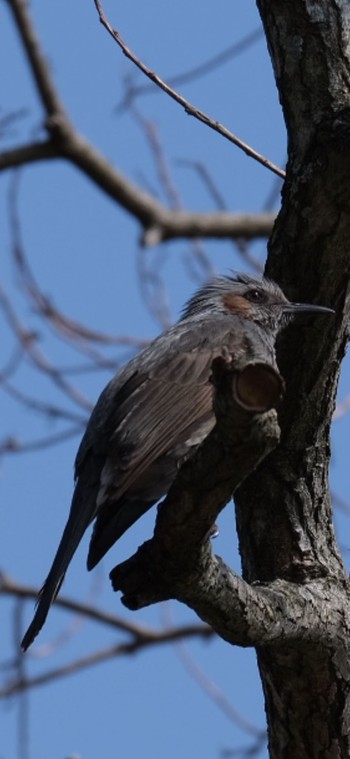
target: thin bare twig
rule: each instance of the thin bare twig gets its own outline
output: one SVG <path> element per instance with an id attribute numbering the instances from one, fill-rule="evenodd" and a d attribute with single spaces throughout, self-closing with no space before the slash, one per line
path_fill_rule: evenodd
<path id="1" fill-rule="evenodd" d="M 266 729 L 258 728 L 255 724 L 243 717 L 241 713 L 233 706 L 221 690 L 206 674 L 193 658 L 188 649 L 182 640 L 175 642 L 175 650 L 182 663 L 191 676 L 197 683 L 200 687 L 228 718 L 243 731 L 248 733 L 259 739 L 264 736 L 266 740 Z M 174 624 L 171 612 L 171 603 L 168 602 L 162 605 L 162 617 L 167 626 L 171 626 Z"/>
<path id="2" fill-rule="evenodd" d="M 141 292 L 150 311 L 160 324 L 163 329 L 169 326 L 171 320 L 163 282 L 160 275 L 161 264 L 164 260 L 164 252 L 160 261 L 155 260 L 151 267 L 147 265 L 147 257 L 142 250 L 138 257 L 138 266 Z M 143 116 L 133 104 L 132 113 L 142 127 L 153 155 L 158 174 L 159 182 L 170 205 L 174 210 L 183 210 L 183 204 L 181 196 L 172 178 L 169 164 L 161 142 L 158 130 L 155 124 Z M 213 268 L 207 255 L 201 240 L 194 239 L 190 244 L 190 256 L 200 262 L 203 277 L 203 271 L 206 278 L 213 274 Z"/>
<path id="3" fill-rule="evenodd" d="M 131 635 L 148 640 L 153 637 L 156 641 L 160 635 L 162 638 L 166 635 L 166 631 L 158 631 L 148 626 L 128 620 L 123 617 L 103 611 L 91 605 L 82 603 L 68 598 L 64 595 L 60 595 L 55 599 L 54 606 L 82 615 L 94 621 L 117 630 L 122 631 Z M 0 572 L 0 595 L 4 595 L 19 598 L 36 600 L 38 595 L 39 589 L 36 587 L 23 584 L 15 581 L 4 573 Z M 190 625 L 185 625 L 175 630 L 181 630 L 181 634 L 177 631 L 177 635 L 185 637 L 199 636 L 210 637 L 214 634 L 210 627 L 201 623 Z"/>
<path id="4" fill-rule="evenodd" d="M 201 688 L 230 720 L 242 730 L 260 739 L 263 737 L 266 741 L 266 729 L 259 728 L 249 720 L 244 717 L 230 702 L 220 688 L 206 674 L 193 658 L 186 647 L 183 642 L 179 641 L 175 645 L 177 653 L 184 666 Z"/>
<path id="5" fill-rule="evenodd" d="M 112 615 L 89 604 L 78 603 L 62 596 L 55 600 L 55 605 L 104 625 L 111 627 L 130 636 L 130 640 L 98 651 L 76 660 L 66 665 L 48 671 L 37 677 L 28 678 L 23 675 L 4 685 L 0 692 L 0 698 L 8 697 L 33 687 L 45 684 L 55 679 L 63 677 L 112 658 L 124 655 L 131 655 L 141 649 L 149 646 L 169 643 L 183 638 L 198 637 L 211 638 L 216 634 L 206 625 L 198 623 L 192 625 L 172 626 L 162 630 L 158 630 L 139 624 L 116 615 Z M 0 573 L 0 595 L 4 595 L 18 599 L 33 599 L 37 597 L 38 589 L 17 583 L 5 575 Z"/>
<path id="6" fill-rule="evenodd" d="M 86 425 L 87 417 L 81 415 L 51 403 L 34 398 L 28 395 L 14 386 L 9 382 L 1 377 L 0 382 L 3 390 L 10 396 L 19 403 L 30 410 L 38 412 L 52 419 L 60 419 L 74 423 L 77 427 Z"/>
<path id="7" fill-rule="evenodd" d="M 209 193 L 209 196 L 214 200 L 216 207 L 222 211 L 227 211 L 227 206 L 222 194 L 204 164 L 198 161 L 193 161 L 187 160 L 185 161 L 179 161 L 180 165 L 187 166 L 194 169 L 198 174 Z M 236 248 L 246 264 L 248 264 L 253 270 L 257 271 L 261 274 L 263 270 L 263 267 L 258 260 L 254 257 L 250 251 L 247 240 L 243 234 L 241 238 L 237 237 L 234 241 L 235 248 Z"/>
<path id="8" fill-rule="evenodd" d="M 333 491 L 332 490 L 331 496 L 332 494 L 332 501 L 333 505 L 341 511 L 348 516 L 350 515 L 350 503 Z"/>
<path id="9" fill-rule="evenodd" d="M 56 386 L 72 400 L 85 409 L 91 411 L 91 404 L 89 400 L 67 382 L 39 349 L 36 343 L 36 334 L 27 330 L 20 322 L 3 288 L 0 287 L 0 305 L 7 320 L 20 345 L 38 369 L 49 376 Z"/>
<path id="10" fill-rule="evenodd" d="M 18 208 L 18 197 L 20 172 L 15 172 L 9 190 L 9 215 L 11 228 L 13 257 L 20 282 L 24 290 L 25 294 L 29 296 L 36 311 L 53 326 L 55 333 L 73 343 L 86 354 L 86 353 L 96 362 L 105 361 L 105 357 L 91 348 L 87 348 L 87 343 L 95 343 L 105 345 L 126 345 L 137 348 L 144 348 L 150 340 L 121 335 L 114 336 L 91 329 L 65 315 L 55 306 L 50 298 L 42 292 L 35 278 L 24 252 Z"/>
<path id="11" fill-rule="evenodd" d="M 25 117 L 28 113 L 27 108 L 20 108 L 15 111 L 4 113 L 2 113 L 2 109 L 0 109 L 0 140 L 6 135 L 7 137 L 14 132 L 13 126 L 19 121 Z"/>
<path id="12" fill-rule="evenodd" d="M 116 644 L 75 660 L 69 664 L 49 670 L 41 675 L 34 677 L 28 677 L 24 679 L 12 681 L 0 689 L 0 698 L 7 698 L 16 694 L 32 688 L 46 684 L 54 680 L 68 676 L 106 661 L 121 656 L 132 655 L 137 651 L 151 646 L 170 643 L 182 635 L 180 630 L 167 631 L 161 632 L 157 635 L 153 635 L 149 638 L 145 637 L 128 642 Z"/>
<path id="13" fill-rule="evenodd" d="M 28 694 L 23 690 L 18 699 L 18 729 L 17 733 L 18 749 L 18 756 L 22 759 L 28 759 L 29 739 L 29 713 Z M 18 682 L 23 682 L 26 678 L 26 667 L 24 658 L 20 652 L 21 633 L 23 628 L 23 605 L 18 599 L 15 608 L 13 618 L 13 628 L 14 649 L 18 652 L 15 663 L 16 674 Z"/>
<path id="14" fill-rule="evenodd" d="M 200 78 L 210 73 L 215 69 L 223 65 L 233 58 L 244 52 L 256 42 L 263 37 L 263 32 L 261 26 L 235 43 L 211 58 L 187 71 L 169 76 L 167 78 L 167 83 L 172 87 L 191 82 Z M 120 105 L 119 103 L 116 110 L 120 110 L 130 104 L 130 102 L 139 96 L 145 94 L 157 92 L 152 85 L 145 84 L 139 85 L 132 85 L 131 82 L 127 92 Z"/>
<path id="15" fill-rule="evenodd" d="M 113 29 L 104 12 L 101 4 L 99 0 L 93 0 L 101 23 L 118 45 L 127 58 L 133 62 L 146 76 L 174 100 L 182 106 L 187 114 L 192 116 L 223 136 L 238 147 L 249 156 L 279 176 L 285 178 L 285 172 L 252 148 L 246 143 L 240 139 L 220 123 L 212 119 L 206 114 L 194 106 L 145 65 L 133 52 L 124 41 L 117 30 Z"/>
<path id="16" fill-rule="evenodd" d="M 68 117 L 57 93 L 37 37 L 26 0 L 9 0 L 9 6 L 13 13 L 27 56 L 29 65 L 34 77 L 38 92 L 48 117 L 45 125 L 51 138 L 45 143 L 32 143 L 0 154 L 0 170 L 29 162 L 51 158 L 63 158 L 71 162 L 104 192 L 138 220 L 143 228 L 142 245 L 153 246 L 164 240 L 180 238 L 212 237 L 217 238 L 244 236 L 248 239 L 269 236 L 274 219 L 274 214 L 249 214 L 221 213 L 211 214 L 169 210 L 147 192 L 142 191 L 113 166 L 90 142 L 77 132 Z"/>
<path id="17" fill-rule="evenodd" d="M 9 437 L 1 442 L 0 443 L 0 456 L 7 454 L 15 454 L 32 452 L 40 450 L 45 450 L 49 447 L 65 442 L 71 438 L 81 434 L 81 427 L 74 427 L 53 435 L 47 436 L 35 441 L 23 442 L 14 437 Z"/>

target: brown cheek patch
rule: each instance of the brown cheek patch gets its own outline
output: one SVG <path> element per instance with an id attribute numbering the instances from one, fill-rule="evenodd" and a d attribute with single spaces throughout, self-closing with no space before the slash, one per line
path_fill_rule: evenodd
<path id="1" fill-rule="evenodd" d="M 228 294 L 223 297 L 224 306 L 232 312 L 243 317 L 249 318 L 251 310 L 251 304 L 241 295 Z"/>

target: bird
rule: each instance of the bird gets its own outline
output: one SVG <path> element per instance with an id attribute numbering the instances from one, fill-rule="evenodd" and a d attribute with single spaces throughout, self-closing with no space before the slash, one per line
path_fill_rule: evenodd
<path id="1" fill-rule="evenodd" d="M 266 278 L 256 278 L 246 274 L 236 273 L 230 275 L 213 277 L 190 298 L 176 323 L 152 342 L 113 377 L 101 394 L 93 410 L 75 459 L 75 488 L 67 522 L 49 573 L 39 593 L 34 617 L 22 641 L 22 650 L 26 651 L 44 625 L 49 610 L 60 589 L 69 564 L 87 528 L 94 522 L 86 566 L 90 571 L 128 528 L 167 493 L 182 463 L 190 457 L 214 427 L 212 361 L 219 356 L 250 350 L 249 333 L 257 329 L 269 360 L 275 365 L 275 344 L 278 333 L 294 315 L 303 312 L 333 312 L 329 308 L 317 305 L 290 302 L 276 283 Z"/>

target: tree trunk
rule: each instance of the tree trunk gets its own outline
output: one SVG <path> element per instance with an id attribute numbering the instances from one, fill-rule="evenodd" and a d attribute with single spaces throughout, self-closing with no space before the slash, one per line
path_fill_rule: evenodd
<path id="1" fill-rule="evenodd" d="M 282 599 L 288 613 L 301 592 L 306 601 L 304 618 L 295 619 L 295 638 L 282 636 L 272 644 L 256 647 L 265 696 L 269 733 L 270 756 L 274 758 L 350 757 L 349 660 L 349 584 L 335 541 L 332 523 L 328 476 L 330 448 L 329 431 L 341 359 L 345 349 L 349 317 L 350 229 L 350 13 L 348 0 L 258 0 L 257 4 L 263 21 L 285 118 L 288 137 L 288 162 L 281 209 L 270 243 L 267 273 L 280 284 L 290 298 L 332 306 L 337 310 L 334 318 L 300 322 L 286 330 L 279 344 L 278 364 L 286 383 L 286 398 L 280 418 L 282 437 L 281 444 L 243 485 L 236 496 L 237 520 L 245 580 L 270 584 L 282 580 L 286 582 Z M 315 635 L 306 639 L 302 631 L 315 625 Z"/>
<path id="2" fill-rule="evenodd" d="M 278 365 L 286 382 L 286 393 L 279 415 L 281 442 L 274 412 L 250 415 L 231 403 L 232 374 L 241 368 L 233 364 L 214 377 L 217 426 L 193 458 L 185 464 L 161 507 L 153 539 L 111 573 L 113 587 L 124 592 L 123 602 L 132 610 L 166 598 L 176 598 L 190 606 L 229 643 L 256 647 L 266 701 L 270 754 L 273 759 L 338 759 L 350 756 L 349 705 L 350 659 L 350 587 L 333 531 L 328 475 L 330 451 L 329 432 L 341 361 L 344 354 L 349 323 L 350 225 L 350 97 L 349 0 L 259 0 L 258 4 L 268 40 L 287 127 L 288 139 L 288 162 L 282 207 L 271 238 L 267 273 L 281 285 L 290 299 L 332 306 L 337 314 L 300 318 L 282 334 L 278 348 Z M 243 573 L 243 580 L 212 554 L 208 536 L 212 522 L 244 477 L 248 477 L 235 494 Z"/>

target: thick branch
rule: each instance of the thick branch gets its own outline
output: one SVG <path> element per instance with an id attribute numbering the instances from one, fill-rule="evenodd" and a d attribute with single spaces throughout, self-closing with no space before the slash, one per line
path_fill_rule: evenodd
<path id="1" fill-rule="evenodd" d="M 102 190 L 139 221 L 144 230 L 141 238 L 143 245 L 155 245 L 166 240 L 181 238 L 209 237 L 216 238 L 242 238 L 251 239 L 259 237 L 266 237 L 270 234 L 274 220 L 274 214 L 269 213 L 253 214 L 233 214 L 222 212 L 207 214 L 171 210 L 157 201 L 153 196 L 142 190 L 131 182 L 120 172 L 85 138 L 76 131 L 67 114 L 57 92 L 35 31 L 26 0 L 8 0 L 14 16 L 27 56 L 40 98 L 47 115 L 46 125 L 50 138 L 47 142 L 28 144 L 0 154 L 0 170 L 52 158 L 62 158 L 70 161 Z"/>
<path id="2" fill-rule="evenodd" d="M 199 610 L 202 587 L 206 587 L 213 608 L 217 608 L 218 596 L 212 580 L 219 564 L 211 555 L 208 539 L 217 516 L 228 501 L 237 486 L 278 443 L 279 435 L 276 412 L 256 413 L 257 404 L 266 409 L 276 404 L 280 396 L 282 385 L 279 375 L 270 363 L 253 363 L 244 356 L 240 360 L 231 358 L 227 365 L 217 359 L 213 364 L 213 381 L 215 386 L 214 405 L 217 424 L 195 455 L 182 468 L 164 503 L 160 506 L 153 539 L 140 548 L 136 555 L 113 570 L 111 576 L 114 588 L 123 590 L 125 605 L 134 609 L 171 597 L 195 599 L 192 605 Z M 264 353 L 264 344 L 255 344 L 258 359 Z M 253 328 L 246 340 L 254 338 Z M 223 583 L 223 572 L 217 581 Z M 245 402 L 249 396 L 251 407 Z M 244 581 L 235 578 L 238 585 Z"/>
<path id="3" fill-rule="evenodd" d="M 52 159 L 61 157 L 56 147 L 52 141 L 48 140 L 49 141 L 31 143 L 8 150 L 0 153 L 0 171 L 14 168 L 38 161 Z"/>
<path id="4" fill-rule="evenodd" d="M 178 638 L 184 638 L 196 636 L 205 637 L 212 637 L 212 631 L 209 627 L 199 624 L 183 625 L 160 630 L 153 628 L 105 611 L 93 605 L 76 601 L 61 595 L 55 599 L 55 606 L 103 625 L 130 635 L 135 639 L 155 642 L 160 639 L 168 640 Z M 0 595 L 26 600 L 37 601 L 39 588 L 18 583 L 0 571 Z"/>
<path id="5" fill-rule="evenodd" d="M 236 495 L 238 526 L 245 579 L 272 583 L 278 577 L 297 583 L 301 595 L 305 584 L 322 577 L 333 583 L 334 592 L 314 597 L 313 602 L 321 619 L 325 606 L 328 610 L 328 633 L 332 628 L 333 614 L 338 617 L 339 635 L 331 639 L 324 628 L 323 642 L 313 649 L 305 648 L 301 639 L 293 646 L 267 647 L 259 652 L 259 664 L 263 680 L 269 724 L 270 754 L 274 759 L 342 758 L 349 757 L 349 657 L 343 646 L 349 638 L 349 619 L 340 615 L 336 594 L 343 597 L 344 610 L 349 603 L 349 588 L 333 532 L 328 480 L 330 420 L 333 412 L 340 366 L 348 336 L 350 261 L 350 205 L 348 187 L 350 168 L 350 149 L 348 2 L 289 0 L 259 0 L 258 4 L 264 23 L 285 115 L 289 138 L 289 158 L 282 208 L 271 239 L 267 272 L 280 283 L 291 299 L 333 305 L 336 310 L 335 318 L 295 324 L 280 340 L 278 362 L 286 382 L 286 397 L 280 418 L 282 431 L 281 445 L 240 488 Z"/>
<path id="6" fill-rule="evenodd" d="M 276 215 L 270 212 L 252 213 L 232 213 L 226 212 L 206 213 L 171 210 L 129 181 L 125 176 L 109 163 L 101 153 L 82 136 L 77 134 L 71 125 L 65 120 L 50 121 L 54 136 L 51 140 L 22 146 L 0 153 L 0 171 L 43 160 L 65 158 L 69 160 L 110 197 L 121 205 L 139 221 L 144 229 L 142 241 L 145 246 L 155 245 L 162 241 L 173 239 L 202 237 L 209 238 L 239 238 L 252 239 L 268 237 L 271 232 Z"/>
<path id="7" fill-rule="evenodd" d="M 336 547 L 330 516 L 330 502 L 328 490 L 329 429 L 334 408 L 340 365 L 348 338 L 350 261 L 349 247 L 350 227 L 350 203 L 348 189 L 350 166 L 350 116 L 344 112 L 344 98 L 350 94 L 345 79 L 341 90 L 334 68 L 335 47 L 326 66 L 318 67 L 315 43 L 316 31 L 320 36 L 319 44 L 326 54 L 328 34 L 336 39 L 335 29 L 342 29 L 341 4 L 331 5 L 326 1 L 312 4 L 285 2 L 281 14 L 281 3 L 268 1 L 259 3 L 269 35 L 270 46 L 278 66 L 282 99 L 293 105 L 288 90 L 291 75 L 299 75 L 306 110 L 297 100 L 293 118 L 298 118 L 298 131 L 309 135 L 308 159 L 305 155 L 305 142 L 296 153 L 294 143 L 288 166 L 288 178 L 283 194 L 283 204 L 270 245 L 268 274 L 280 283 L 291 299 L 333 306 L 336 310 L 335 317 L 295 322 L 280 338 L 278 363 L 286 382 L 286 397 L 281 414 L 282 443 L 274 454 L 246 484 L 238 498 L 244 536 L 251 532 L 245 514 L 253 508 L 255 525 L 260 525 L 255 533 L 253 547 L 251 533 L 244 550 L 245 575 L 251 580 L 269 580 L 277 577 L 309 579 L 313 573 L 333 572 L 343 577 L 343 566 Z M 318 75 L 317 86 L 325 100 L 318 104 L 314 119 L 309 113 L 315 106 L 311 82 Z M 334 14 L 331 26 L 314 24 L 316 5 L 328 20 L 331 6 Z M 297 46 L 292 57 L 289 48 L 290 35 L 303 39 L 303 57 Z M 272 501 L 268 513 L 258 494 L 268 492 Z M 338 57 L 350 54 L 343 47 L 343 38 L 338 36 Z M 318 127 L 317 116 L 328 110 L 329 118 Z M 294 122 L 292 118 L 287 124 L 294 140 Z M 342 117 L 336 112 L 336 97 Z M 304 161 L 302 170 L 300 164 L 302 155 Z"/>

